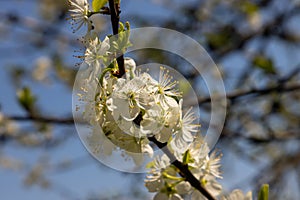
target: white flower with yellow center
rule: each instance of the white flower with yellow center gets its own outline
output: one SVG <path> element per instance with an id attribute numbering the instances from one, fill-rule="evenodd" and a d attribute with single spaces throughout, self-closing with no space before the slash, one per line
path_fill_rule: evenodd
<path id="1" fill-rule="evenodd" d="M 74 28 L 73 32 L 75 32 L 80 29 L 83 25 L 87 25 L 88 27 L 88 29 L 90 29 L 92 25 L 91 21 L 89 19 L 89 12 L 90 14 L 89 8 L 89 4 L 87 0 L 69 0 L 70 10 L 68 10 L 72 13 L 70 15 L 72 20 L 74 21 L 74 25 L 78 25 L 76 26 L 78 27 Z"/>
<path id="2" fill-rule="evenodd" d="M 129 80 L 135 77 L 135 73 L 136 65 L 135 61 L 132 58 L 126 57 L 124 59 L 124 64 L 126 72 L 126 79 Z"/>
<path id="3" fill-rule="evenodd" d="M 103 57 L 108 54 L 108 51 L 110 47 L 109 39 L 107 36 L 102 43 L 96 35 L 95 37 L 88 40 L 87 48 L 85 52 L 84 59 L 85 57 L 85 62 L 91 66 L 93 68 L 100 68 L 100 65 L 102 62 Z"/>
<path id="4" fill-rule="evenodd" d="M 140 91 L 143 87 L 144 86 L 143 82 L 137 79 L 128 82 L 127 83 L 125 79 L 118 79 L 110 99 L 109 99 L 107 103 L 109 110 L 113 112 L 113 115 L 117 117 L 121 116 L 128 121 L 130 121 L 134 120 L 137 116 L 139 112 L 139 109 L 137 105 L 137 96 Z"/>
<path id="5" fill-rule="evenodd" d="M 190 193 L 192 187 L 188 182 L 184 181 L 184 178 L 178 177 L 178 173 L 174 167 L 175 166 L 171 166 L 170 160 L 167 155 L 164 154 L 155 158 L 153 162 L 150 163 L 151 170 L 145 181 L 145 185 L 148 189 L 149 192 L 157 192 L 153 199 L 164 200 L 171 200 L 169 199 L 183 200 L 181 195 L 185 195 Z"/>
<path id="6" fill-rule="evenodd" d="M 160 104 L 166 111 L 171 105 L 172 107 L 173 102 L 176 101 L 174 98 L 180 97 L 181 93 L 176 89 L 176 84 L 177 86 L 178 82 L 173 80 L 173 78 L 169 73 L 169 71 L 162 67 L 160 69 L 159 80 L 157 81 L 153 79 L 151 81 L 151 86 L 148 87 L 152 90 L 151 92 L 155 94 L 155 101 Z"/>
<path id="7" fill-rule="evenodd" d="M 183 116 L 182 109 L 183 100 L 181 99 L 179 102 L 179 121 L 178 126 L 175 133 L 175 137 L 172 141 L 172 145 L 173 149 L 177 152 L 181 152 L 181 153 L 185 152 L 188 146 L 194 139 L 193 133 L 199 132 L 198 131 L 198 127 L 201 125 L 197 124 L 193 124 L 196 119 L 191 107 Z"/>
<path id="8" fill-rule="evenodd" d="M 161 192 L 157 193 L 154 197 L 153 200 L 183 200 L 183 199 L 180 195 L 175 193 L 173 194 L 169 194 Z"/>
<path id="9" fill-rule="evenodd" d="M 164 110 L 158 105 L 152 102 L 151 104 L 152 106 L 148 109 L 146 110 L 144 116 L 143 114 L 143 119 L 141 122 L 140 127 L 142 132 L 149 135 L 154 135 L 161 131 L 165 123 L 166 114 Z"/>
<path id="10" fill-rule="evenodd" d="M 222 154 L 217 153 L 219 152 L 213 151 L 209 156 L 209 149 L 207 143 L 205 143 L 201 137 L 197 137 L 188 147 L 190 156 L 193 158 L 193 162 L 188 164 L 192 167 L 192 171 L 195 176 L 199 179 L 204 176 L 208 177 L 209 176 L 213 178 L 222 178 L 220 169 L 221 165 L 220 163 Z"/>
<path id="11" fill-rule="evenodd" d="M 114 119 L 116 120 L 121 129 L 127 133 L 134 134 L 132 135 L 137 135 L 136 130 L 134 126 L 134 120 L 137 118 L 141 111 L 142 106 L 139 103 L 139 95 L 145 87 L 145 85 L 143 81 L 137 77 L 136 77 L 131 80 L 122 79 L 122 78 L 118 79 L 116 83 L 113 87 L 113 91 L 112 93 L 106 102 L 109 111 L 111 111 Z"/>
<path id="12" fill-rule="evenodd" d="M 151 162 L 152 166 L 150 167 L 152 168 L 149 174 L 150 175 L 147 175 L 145 182 L 145 186 L 148 188 L 149 192 L 157 192 L 161 190 L 164 186 L 165 185 L 165 181 L 162 172 L 163 170 L 170 166 L 170 159 L 164 154 L 165 155 L 155 157 L 153 162 Z"/>
<path id="13" fill-rule="evenodd" d="M 158 92 L 163 95 L 178 97 L 182 95 L 181 94 L 176 88 L 177 83 L 178 85 L 178 81 L 174 81 L 172 76 L 170 75 L 168 70 L 167 70 L 163 67 L 161 67 L 160 70 L 159 78 L 158 83 Z"/>

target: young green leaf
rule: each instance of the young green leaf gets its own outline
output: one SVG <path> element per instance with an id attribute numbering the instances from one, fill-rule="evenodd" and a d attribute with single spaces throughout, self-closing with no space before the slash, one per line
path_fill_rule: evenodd
<path id="1" fill-rule="evenodd" d="M 255 4 L 251 2 L 245 1 L 241 4 L 241 10 L 244 12 L 249 15 L 252 15 L 259 11 L 259 7 Z"/>
<path id="2" fill-rule="evenodd" d="M 276 74 L 276 70 L 274 66 L 273 61 L 269 58 L 266 57 L 262 55 L 260 55 L 256 56 L 253 60 L 253 64 L 257 67 L 264 71 L 266 73 L 272 74 Z"/>
<path id="3" fill-rule="evenodd" d="M 268 184 L 264 184 L 260 189 L 258 197 L 258 200 L 268 200 L 269 192 L 269 186 Z"/>
<path id="4" fill-rule="evenodd" d="M 100 11 L 100 9 L 109 1 L 107 0 L 93 0 L 92 5 L 93 11 L 96 12 Z"/>
<path id="5" fill-rule="evenodd" d="M 31 112 L 32 112 L 32 110 L 34 106 L 34 104 L 36 100 L 36 98 L 32 93 L 30 89 L 31 88 L 25 87 L 23 88 L 17 92 L 17 94 L 18 100 L 21 105 L 26 111 Z"/>

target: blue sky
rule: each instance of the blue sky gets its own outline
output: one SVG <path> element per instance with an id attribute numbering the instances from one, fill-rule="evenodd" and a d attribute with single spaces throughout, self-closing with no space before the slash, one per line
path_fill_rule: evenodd
<path id="1" fill-rule="evenodd" d="M 143 188 L 143 180 L 136 181 L 133 174 L 126 175 L 104 166 L 92 157 L 86 150 L 80 140 L 77 136 L 66 139 L 64 145 L 54 149 L 40 148 L 36 149 L 32 148 L 24 148 L 12 141 L 0 146 L 0 156 L 5 156 L 19 160 L 26 165 L 24 169 L 18 170 L 7 169 L 0 166 L 0 183 L 1 199 L 6 200 L 23 199 L 21 200 L 42 199 L 46 200 L 61 199 L 83 199 L 92 193 L 96 192 L 100 194 L 126 193 L 130 188 L 133 179 L 139 187 Z M 5 38 L 0 38 L 0 63 L 3 70 L 0 70 L 0 98 L 1 112 L 10 115 L 23 115 L 24 111 L 21 109 L 16 100 L 16 91 L 12 81 L 8 75 L 10 69 L 9 65 L 16 64 L 24 65 L 27 69 L 32 69 L 36 59 L 47 54 L 47 49 L 40 51 L 32 51 L 31 47 L 25 48 L 19 50 L 19 42 L 24 38 L 17 38 L 16 35 L 31 34 L 20 27 L 10 27 L 8 34 Z M 42 107 L 45 114 L 60 117 L 71 116 L 72 110 L 72 91 L 58 81 L 47 85 L 40 85 L 28 80 L 24 82 L 32 87 L 33 93 L 38 94 L 39 98 L 38 104 Z M 59 172 L 54 169 L 47 169 L 45 172 L 46 177 L 51 181 L 52 189 L 45 190 L 36 185 L 31 187 L 24 187 L 23 183 L 29 170 L 37 164 L 44 157 L 48 158 L 50 163 L 58 163 L 68 160 L 75 160 L 78 166 L 69 170 Z M 166 7 L 162 7 L 145 0 L 122 0 L 122 14 L 127 13 L 134 12 L 141 15 L 145 15 L 150 18 L 165 19 L 171 17 L 173 13 L 169 11 Z M 240 184 L 243 180 L 247 180 L 254 173 L 257 168 L 253 167 L 250 163 L 242 162 L 234 162 L 239 158 L 229 153 L 224 155 L 223 162 L 230 163 L 235 163 L 229 171 L 229 173 L 224 174 L 223 185 L 227 188 Z M 36 0 L 2 0 L 0 10 L 0 14 L 10 12 L 14 12 L 21 16 L 25 16 L 35 18 L 39 16 Z M 287 51 L 284 49 L 284 45 L 278 43 L 273 46 L 269 47 L 270 51 L 282 66 L 292 63 L 296 63 L 300 61 L 300 57 L 293 56 L 296 60 L 285 59 Z M 242 66 L 246 62 L 238 55 L 232 55 L 222 62 L 225 70 L 238 70 L 237 66 Z M 55 126 L 54 129 L 55 134 L 76 134 L 76 129 L 72 126 L 61 127 Z M 64 22 L 59 28 L 70 37 L 74 37 L 68 24 Z M 70 52 L 65 53 L 70 63 L 74 64 L 78 61 L 72 57 L 74 49 L 70 49 Z M 284 68 L 280 68 L 282 75 L 291 70 Z M 231 90 L 230 83 L 226 83 L 227 90 Z M 294 54 L 300 54 L 299 50 L 291 52 Z M 180 6 L 180 1 L 178 0 L 176 6 Z M 237 179 L 231 178 L 239 174 Z M 134 29 L 134 23 L 131 23 Z"/>

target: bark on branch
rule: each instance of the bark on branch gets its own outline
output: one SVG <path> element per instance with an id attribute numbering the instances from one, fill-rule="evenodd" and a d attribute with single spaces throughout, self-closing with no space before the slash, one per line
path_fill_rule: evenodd
<path id="1" fill-rule="evenodd" d="M 120 16 L 119 16 L 121 12 L 119 3 L 115 3 L 117 2 L 114 0 L 109 0 L 109 7 L 111 15 L 111 26 L 112 24 L 113 35 L 115 35 L 115 37 L 118 37 L 119 24 Z M 125 73 L 124 58 L 123 54 L 120 50 L 120 52 L 117 52 L 116 58 L 117 56 L 118 69 L 117 73 L 116 73 L 113 75 L 119 78 L 122 77 Z"/>

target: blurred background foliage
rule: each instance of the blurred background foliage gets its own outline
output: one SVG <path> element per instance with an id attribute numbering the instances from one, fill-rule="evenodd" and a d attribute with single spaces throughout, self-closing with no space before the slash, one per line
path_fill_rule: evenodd
<path id="1" fill-rule="evenodd" d="M 223 166 L 224 178 L 221 182 L 226 190 L 237 188 L 256 191 L 262 183 L 270 183 L 270 199 L 287 199 L 294 200 L 300 198 L 300 46 L 300 0 L 189 0 L 185 1 L 173 0 L 123 0 L 121 6 L 121 21 L 130 21 L 132 28 L 148 26 L 156 26 L 173 29 L 188 35 L 204 46 L 220 69 L 226 89 L 228 101 L 226 122 L 220 139 L 216 147 L 223 152 Z M 82 44 L 76 39 L 81 33 L 72 34 L 70 26 L 66 20 L 68 5 L 65 0 L 2 0 L 0 11 L 0 172 L 1 196 L 5 199 L 146 199 L 151 197 L 143 187 L 143 174 L 128 174 L 115 171 L 93 160 L 80 143 L 74 125 L 72 115 L 72 88 L 80 60 L 72 56 L 83 55 Z M 147 50 L 133 55 L 138 64 L 153 62 L 166 64 L 175 68 L 186 77 L 197 91 L 203 131 L 209 124 L 210 100 L 206 87 L 200 75 L 183 60 L 169 53 L 155 50 Z M 93 16 L 93 20 L 102 39 L 106 34 L 111 33 L 109 16 Z"/>

